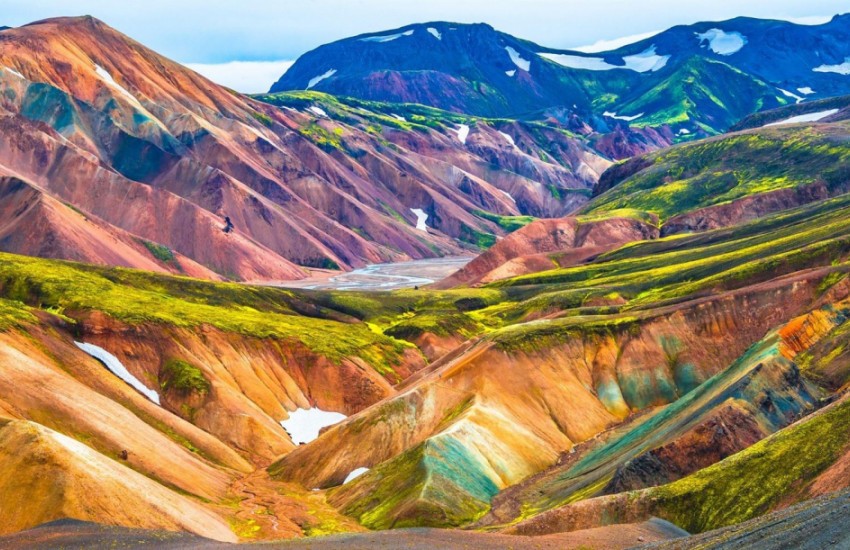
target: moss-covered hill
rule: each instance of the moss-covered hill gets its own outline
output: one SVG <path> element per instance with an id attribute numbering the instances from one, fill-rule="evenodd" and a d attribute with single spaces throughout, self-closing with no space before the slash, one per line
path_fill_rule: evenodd
<path id="1" fill-rule="evenodd" d="M 588 214 L 597 214 L 623 208 L 631 208 L 657 214 L 663 225 L 692 211 L 714 207 L 715 216 L 723 220 L 722 206 L 734 209 L 734 204 L 747 205 L 756 212 L 757 205 L 739 201 L 767 196 L 769 192 L 819 185 L 824 189 L 811 193 L 813 198 L 844 192 L 850 177 L 846 168 L 850 153 L 850 126 L 844 123 L 764 128 L 737 134 L 732 134 L 671 148 L 631 160 L 609 171 L 595 190 L 595 198 L 580 212 Z M 773 207 L 774 211 L 783 209 L 782 201 L 803 200 L 784 197 Z M 733 224 L 741 219 L 730 219 Z"/>

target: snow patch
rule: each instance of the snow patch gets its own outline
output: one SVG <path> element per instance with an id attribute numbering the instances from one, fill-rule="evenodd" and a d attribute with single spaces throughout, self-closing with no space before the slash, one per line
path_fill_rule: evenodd
<path id="1" fill-rule="evenodd" d="M 596 57 L 588 57 L 565 54 L 539 53 L 540 56 L 550 60 L 558 64 L 568 68 L 598 71 L 604 71 L 621 68 L 607 63 L 604 59 Z"/>
<path id="2" fill-rule="evenodd" d="M 683 128 L 678 131 L 677 135 L 688 135 L 691 133 L 690 130 Z"/>
<path id="3" fill-rule="evenodd" d="M 505 48 L 512 62 L 520 69 L 528 72 L 530 68 L 530 61 L 522 58 L 519 52 L 510 46 L 506 46 Z"/>
<path id="4" fill-rule="evenodd" d="M 783 89 L 779 89 L 780 92 L 787 97 L 789 97 L 793 99 L 795 99 L 796 103 L 800 103 L 806 100 L 804 98 L 789 91 Z"/>
<path id="5" fill-rule="evenodd" d="M 502 193 L 512 201 L 515 203 L 516 203 L 516 201 L 514 197 L 509 193 L 503 190 L 498 190 Z"/>
<path id="6" fill-rule="evenodd" d="M 439 40 L 443 39 L 441 34 L 437 29 L 432 27 L 429 27 L 425 30 Z"/>
<path id="7" fill-rule="evenodd" d="M 96 74 L 102 78 L 105 83 L 122 94 L 123 95 L 134 104 L 140 107 L 142 106 L 137 99 L 130 92 L 115 81 L 109 72 L 108 72 L 99 65 L 95 65 Z"/>
<path id="8" fill-rule="evenodd" d="M 392 114 L 391 116 L 396 119 L 400 121 L 406 122 L 406 118 L 397 114 Z"/>
<path id="9" fill-rule="evenodd" d="M 428 228 L 426 222 L 429 216 L 423 210 L 418 208 L 416 209 L 411 208 L 410 210 L 417 216 L 416 229 L 422 231 L 427 232 Z"/>
<path id="10" fill-rule="evenodd" d="M 510 77 L 513 77 L 516 73 L 516 69 L 508 71 L 505 71 L 505 74 Z"/>
<path id="11" fill-rule="evenodd" d="M 462 144 L 466 144 L 466 141 L 470 131 L 469 125 L 461 124 L 457 130 L 458 138 Z"/>
<path id="12" fill-rule="evenodd" d="M 338 423 L 346 419 L 346 415 L 340 413 L 322 410 L 316 407 L 309 409 L 298 409 L 292 412 L 287 420 L 280 421 L 280 425 L 286 430 L 295 444 L 308 443 L 318 438 L 321 429 Z"/>
<path id="13" fill-rule="evenodd" d="M 824 111 L 800 115 L 776 122 L 765 125 L 767 126 L 773 126 L 809 122 L 816 122 L 835 114 L 840 110 L 838 109 L 832 109 Z"/>
<path id="14" fill-rule="evenodd" d="M 20 78 L 26 80 L 26 78 L 19 72 L 13 69 L 6 66 L 2 68 L 7 72 Z"/>
<path id="15" fill-rule="evenodd" d="M 653 45 L 644 51 L 635 55 L 622 57 L 625 63 L 627 68 L 640 73 L 657 71 L 664 67 L 670 59 L 670 55 L 663 56 L 656 54 L 656 46 Z"/>
<path id="16" fill-rule="evenodd" d="M 615 112 L 604 111 L 603 116 L 619 120 L 630 122 L 642 117 L 646 113 L 641 113 L 633 116 L 619 115 Z"/>
<path id="17" fill-rule="evenodd" d="M 703 33 L 695 33 L 702 47 L 705 47 L 704 42 L 708 41 L 708 46 L 715 54 L 726 56 L 731 55 L 741 50 L 748 41 L 746 37 L 738 32 L 726 32 L 718 28 L 713 28 Z"/>
<path id="18" fill-rule="evenodd" d="M 328 78 L 334 75 L 338 71 L 335 69 L 331 69 L 326 72 L 309 80 L 308 84 L 306 88 L 307 90 L 311 89 L 323 80 Z"/>
<path id="19" fill-rule="evenodd" d="M 343 482 L 343 485 L 355 479 L 368 472 L 369 470 L 368 468 L 360 467 L 350 472 Z"/>
<path id="20" fill-rule="evenodd" d="M 156 404 L 160 405 L 160 399 L 157 392 L 148 388 L 140 381 L 130 373 L 116 357 L 99 346 L 87 343 L 75 342 L 76 346 L 83 351 L 103 364 L 108 370 Z"/>
<path id="21" fill-rule="evenodd" d="M 842 75 L 850 75 L 850 57 L 845 59 L 844 63 L 833 65 L 822 65 L 813 69 L 814 72 L 835 73 Z"/>
<path id="22" fill-rule="evenodd" d="M 801 88 L 797 88 L 798 92 L 804 95 L 809 95 L 817 93 L 810 87 L 803 87 Z"/>
<path id="23" fill-rule="evenodd" d="M 569 68 L 597 71 L 606 71 L 616 69 L 626 69 L 641 73 L 658 71 L 665 66 L 670 59 L 670 55 L 657 55 L 656 46 L 652 45 L 641 53 L 623 57 L 624 66 L 614 65 L 598 57 L 588 57 L 565 54 L 540 53 L 539 55 L 563 66 Z"/>
<path id="24" fill-rule="evenodd" d="M 407 31 L 390 35 L 377 36 L 373 36 L 362 38 L 359 41 L 370 42 L 384 43 L 392 41 L 404 36 L 410 36 L 414 34 L 414 30 L 412 29 Z"/>
<path id="25" fill-rule="evenodd" d="M 321 117 L 328 118 L 330 117 L 327 114 L 323 109 L 319 107 L 314 105 L 309 107 L 308 110 L 314 114 Z"/>
<path id="26" fill-rule="evenodd" d="M 515 145 L 515 142 L 512 136 L 504 132 L 498 131 L 501 135 L 506 141 L 512 145 Z"/>

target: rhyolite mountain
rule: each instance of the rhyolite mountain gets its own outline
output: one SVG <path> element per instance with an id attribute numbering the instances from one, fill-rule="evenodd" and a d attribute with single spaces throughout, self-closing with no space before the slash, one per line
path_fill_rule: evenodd
<path id="1" fill-rule="evenodd" d="M 567 108 L 587 119 L 595 117 L 619 118 L 640 126 L 670 124 L 682 135 L 717 133 L 753 112 L 811 98 L 821 98 L 850 92 L 850 15 L 842 15 L 822 25 L 807 26 L 780 21 L 745 18 L 674 27 L 655 36 L 608 52 L 586 53 L 549 48 L 500 32 L 485 24 L 426 23 L 344 39 L 306 53 L 273 85 L 271 91 L 310 89 L 373 100 L 415 102 L 460 112 L 491 116 L 545 116 L 546 109 Z"/>
<path id="2" fill-rule="evenodd" d="M 592 547 L 610 550 L 658 542 L 680 547 L 818 548 L 845 544 L 850 463 L 850 133 L 845 97 L 788 105 L 746 118 L 739 131 L 662 148 L 675 137 L 669 127 L 631 129 L 618 121 L 610 132 L 559 107 L 547 122 L 473 116 L 420 105 L 338 97 L 311 90 L 241 97 L 163 58 L 90 18 L 51 20 L 0 33 L 0 245 L 28 255 L 0 252 L 0 547 L 210 546 L 337 534 L 285 548 Z M 205 279 L 298 275 L 300 262 L 342 261 L 370 250 L 397 260 L 423 248 L 435 255 L 474 246 L 490 248 L 441 286 L 382 292 L 298 290 Z M 332 244 L 350 233 L 357 237 L 335 253 Z"/>
<path id="3" fill-rule="evenodd" d="M 557 123 L 531 123 L 460 116 L 437 110 L 411 112 L 411 106 L 345 104 L 323 94 L 268 98 L 275 106 L 230 91 L 159 55 L 92 17 L 49 19 L 0 33 L 0 201 L 6 214 L 0 222 L 0 250 L 207 277 L 246 280 L 302 279 L 311 268 L 349 269 L 373 263 L 476 252 L 507 233 L 502 219 L 520 216 L 548 217 L 564 215 L 586 202 L 597 179 L 612 161 L 667 145 L 673 140 L 669 131 L 631 130 L 621 124 L 601 134 L 576 118 L 567 129 Z"/>
<path id="4" fill-rule="evenodd" d="M 491 248 L 479 274 L 504 261 L 505 268 L 479 288 L 415 289 L 386 292 L 303 291 L 209 281 L 0 253 L 0 537 L 68 516 L 107 525 L 188 532 L 222 541 L 257 541 L 343 532 L 342 541 L 407 546 L 409 533 L 360 533 L 368 529 L 471 527 L 463 533 L 420 531 L 426 536 L 472 547 L 582 544 L 592 535 L 601 549 L 682 536 L 680 530 L 646 531 L 659 518 L 703 535 L 850 487 L 850 210 L 847 121 L 756 128 L 643 155 L 609 169 L 580 216 L 532 222 Z M 282 427 L 315 410 L 339 414 L 314 437 L 299 439 Z M 511 264 L 510 243 L 538 248 L 551 264 Z M 111 534 L 93 527 L 87 536 L 96 542 Z M 621 197 L 630 197 L 636 208 L 616 208 Z M 715 178 L 709 176 L 724 169 L 739 178 Z"/>

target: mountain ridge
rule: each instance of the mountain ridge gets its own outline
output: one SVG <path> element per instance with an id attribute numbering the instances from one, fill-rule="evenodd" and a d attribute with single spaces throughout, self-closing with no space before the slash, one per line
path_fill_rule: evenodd
<path id="1" fill-rule="evenodd" d="M 801 99 L 849 93 L 847 81 L 824 67 L 843 62 L 840 45 L 850 41 L 850 15 L 838 15 L 822 25 L 809 26 L 783 21 L 741 17 L 724 21 L 675 26 L 653 36 L 609 51 L 593 53 L 551 48 L 501 32 L 486 24 L 418 23 L 380 32 L 366 33 L 327 44 L 303 54 L 271 88 L 271 92 L 308 88 L 370 100 L 414 101 L 455 111 L 492 116 L 521 116 L 538 108 L 570 107 L 586 119 L 594 115 L 612 120 L 623 116 L 631 124 L 648 125 L 672 124 L 675 130 L 704 135 L 720 132 L 751 113 Z M 726 64 L 748 80 L 747 87 L 761 82 L 762 88 L 747 105 L 716 105 L 722 116 L 710 118 L 699 117 L 699 109 L 686 109 L 652 119 L 657 110 L 640 110 L 639 97 L 677 79 L 671 73 L 692 57 Z M 730 82 L 709 83 L 707 97 L 681 92 L 674 97 L 708 107 Z M 735 83 L 726 97 L 754 95 Z M 667 98 L 666 108 L 673 108 L 677 103 Z M 760 61 L 778 56 L 774 64 Z"/>

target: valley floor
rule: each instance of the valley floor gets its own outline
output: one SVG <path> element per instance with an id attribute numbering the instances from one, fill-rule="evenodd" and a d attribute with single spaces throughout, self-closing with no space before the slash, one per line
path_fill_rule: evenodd
<path id="1" fill-rule="evenodd" d="M 465 256 L 433 259 L 425 259 L 396 263 L 374 264 L 353 271 L 331 276 L 335 272 L 315 273 L 309 278 L 296 281 L 287 281 L 274 285 L 279 287 L 318 290 L 341 290 L 386 291 L 423 286 L 440 281 L 462 268 L 474 258 Z"/>
<path id="2" fill-rule="evenodd" d="M 260 547 L 272 550 L 358 550 L 362 549 L 387 550 L 402 548 L 415 550 L 450 549 L 487 550 L 500 548 L 521 550 L 534 549 L 604 548 L 610 550 L 630 548 L 643 543 L 666 541 L 688 534 L 665 520 L 652 519 L 641 524 L 625 524 L 539 537 L 529 537 L 489 534 L 467 531 L 431 529 L 405 529 L 367 533 L 347 534 L 271 543 L 259 543 Z M 98 549 L 150 547 L 178 550 L 203 547 L 209 549 L 232 548 L 230 544 L 219 543 L 188 534 L 162 531 L 148 531 L 107 526 L 72 520 L 60 520 L 23 532 L 0 538 L 0 547 L 11 550 L 38 549 Z"/>

